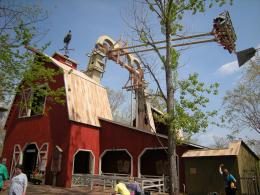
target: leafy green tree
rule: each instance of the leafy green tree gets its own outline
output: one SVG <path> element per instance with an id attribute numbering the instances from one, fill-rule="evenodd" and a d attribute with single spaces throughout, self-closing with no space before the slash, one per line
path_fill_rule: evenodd
<path id="1" fill-rule="evenodd" d="M 155 14 L 159 22 L 161 29 L 162 36 L 165 41 L 165 50 L 161 51 L 155 43 L 155 37 L 151 27 L 144 17 L 136 15 L 135 20 L 136 24 L 132 26 L 135 31 L 138 35 L 141 42 L 148 46 L 152 47 L 159 60 L 155 64 L 161 64 L 159 68 L 163 70 L 165 83 L 162 83 L 154 71 L 159 70 L 154 67 L 154 62 L 150 63 L 144 56 L 139 56 L 146 69 L 147 69 L 157 85 L 159 94 L 166 104 L 166 113 L 161 120 L 166 124 L 168 135 L 168 152 L 169 162 L 170 194 L 179 194 L 179 181 L 177 176 L 176 157 L 176 144 L 178 140 L 178 133 L 180 129 L 189 133 L 195 133 L 208 127 L 209 118 L 215 115 L 216 111 L 209 112 L 205 109 L 209 101 L 207 94 L 217 94 L 217 90 L 218 84 L 207 86 L 203 83 L 198 81 L 198 74 L 192 74 L 185 80 L 178 80 L 178 71 L 180 66 L 178 62 L 180 53 L 172 47 L 171 38 L 183 30 L 182 19 L 186 12 L 191 12 L 194 14 L 197 12 L 204 12 L 207 6 L 212 7 L 214 3 L 220 5 L 225 4 L 225 0 L 213 0 L 209 1 L 199 0 L 145 0 L 145 2 L 150 9 L 151 13 Z M 154 21 L 152 25 L 158 29 L 158 25 L 154 25 Z M 165 93 L 163 88 L 166 88 Z"/>
<path id="2" fill-rule="evenodd" d="M 249 129 L 254 131 L 260 134 L 260 84 L 259 86 L 260 80 L 260 57 L 256 55 L 256 59 L 251 61 L 246 68 L 243 75 L 241 79 L 235 87 L 235 88 L 227 92 L 223 100 L 225 111 L 224 119 L 227 124 L 231 124 L 231 128 L 235 131 L 240 131 L 244 129 Z"/>
<path id="3" fill-rule="evenodd" d="M 43 55 L 35 55 L 24 47 L 30 45 L 36 47 L 35 41 L 40 38 L 41 34 L 35 26 L 40 22 L 48 17 L 46 12 L 36 5 L 30 6 L 19 4 L 18 5 L 11 1 L 0 1 L 0 75 L 0 102 L 9 102 L 12 95 L 19 93 L 26 88 L 30 87 L 36 94 L 37 91 L 38 96 L 48 96 L 50 101 L 62 103 L 63 102 L 64 88 L 52 89 L 51 90 L 50 83 L 55 82 L 54 77 L 61 72 L 50 68 L 46 68 L 43 64 L 49 60 L 48 58 Z M 45 44 L 39 51 L 43 51 L 49 44 Z M 43 91 L 42 84 L 46 85 L 45 86 Z M 37 98 L 37 96 L 33 96 L 33 98 Z"/>

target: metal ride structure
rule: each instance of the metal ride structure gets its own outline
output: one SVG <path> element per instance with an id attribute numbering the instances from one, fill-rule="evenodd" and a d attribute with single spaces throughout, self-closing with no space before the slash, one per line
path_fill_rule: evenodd
<path id="1" fill-rule="evenodd" d="M 226 12 L 221 13 L 218 17 L 213 20 L 213 33 L 218 43 L 220 43 L 223 47 L 229 51 L 229 53 L 235 52 L 235 46 L 236 48 L 235 42 L 237 39 L 230 17 L 229 12 L 225 11 Z"/>
<path id="2" fill-rule="evenodd" d="M 145 90 L 147 86 L 144 77 L 144 70 L 141 65 L 139 60 L 132 54 L 136 53 L 154 51 L 148 44 L 144 44 L 129 46 L 121 41 L 115 41 L 107 36 L 101 36 L 97 41 L 94 49 L 91 54 L 86 74 L 99 83 L 102 76 L 105 70 L 105 58 L 114 61 L 122 67 L 129 71 L 130 76 L 127 84 L 123 87 L 124 89 L 134 91 L 136 98 L 136 127 L 150 131 L 156 131 L 151 108 L 146 96 Z M 210 42 L 217 42 L 231 53 L 235 53 L 235 47 L 236 35 L 228 11 L 225 11 L 213 20 L 213 29 L 211 32 L 187 36 L 178 37 L 171 39 L 172 42 L 181 41 L 187 41 L 180 43 L 171 45 L 171 47 L 177 47 Z M 165 40 L 153 42 L 152 45 L 165 43 Z M 158 46 L 157 49 L 163 49 L 167 46 Z M 193 40 L 197 38 L 205 38 L 201 40 Z"/>
<path id="3" fill-rule="evenodd" d="M 139 60 L 131 54 L 127 54 L 128 51 L 126 49 L 122 49 L 122 42 L 116 42 L 108 36 L 101 36 L 97 41 L 94 49 L 91 54 L 86 74 L 97 82 L 99 83 L 102 76 L 105 70 L 105 60 L 106 58 L 115 62 L 128 71 L 130 75 L 129 79 L 123 88 L 129 91 L 134 91 L 136 98 L 136 110 L 135 119 L 137 128 L 144 129 L 150 131 L 155 129 L 154 121 L 152 116 L 151 107 L 146 97 L 145 93 L 146 83 L 144 79 L 144 71 L 141 65 Z M 115 51 L 112 49 L 119 49 Z"/>

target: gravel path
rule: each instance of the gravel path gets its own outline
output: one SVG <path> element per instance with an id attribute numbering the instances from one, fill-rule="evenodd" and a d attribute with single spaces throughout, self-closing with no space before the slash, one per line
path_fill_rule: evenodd
<path id="1" fill-rule="evenodd" d="M 94 190 L 87 189 L 86 187 L 81 187 L 65 188 L 55 187 L 48 185 L 37 185 L 29 184 L 27 190 L 27 195 L 52 195 L 56 194 L 69 195 L 92 195 L 109 195 L 112 193 L 112 189 L 110 190 L 106 190 L 104 193 L 103 189 L 99 188 L 94 188 Z M 6 195 L 8 194 L 6 190 L 5 192 L 0 192 L 1 195 Z"/>
<path id="2" fill-rule="evenodd" d="M 84 187 L 63 188 L 59 187 L 55 187 L 48 185 L 36 185 L 29 183 L 26 195 L 53 195 L 57 194 L 68 195 L 92 195 L 111 195 L 111 194 L 113 191 L 113 189 L 109 189 L 105 191 L 103 191 L 102 187 L 95 187 L 92 191 L 88 188 Z M 152 195 L 165 195 L 167 194 L 161 193 L 152 193 Z M 0 195 L 8 195 L 7 191 L 3 192 L 0 192 Z"/>

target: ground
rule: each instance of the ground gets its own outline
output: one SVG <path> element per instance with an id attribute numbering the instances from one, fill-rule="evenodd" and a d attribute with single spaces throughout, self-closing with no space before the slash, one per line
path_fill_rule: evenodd
<path id="1" fill-rule="evenodd" d="M 104 191 L 103 190 L 102 188 L 98 187 L 95 188 L 91 191 L 89 188 L 85 187 L 81 187 L 65 188 L 55 187 L 48 185 L 34 185 L 30 183 L 29 184 L 27 190 L 27 195 L 52 195 L 56 194 L 69 195 L 92 195 L 111 195 L 112 191 L 112 189 L 108 189 Z M 8 194 L 6 190 L 5 192 L 0 193 L 2 195 L 6 195 Z M 159 195 L 158 193 L 154 194 L 155 195 Z"/>
<path id="2" fill-rule="evenodd" d="M 66 195 L 74 194 L 81 195 L 81 194 L 88 195 L 110 195 L 112 191 L 110 190 L 103 191 L 103 189 L 97 188 L 93 188 L 95 189 L 91 191 L 91 190 L 85 187 L 64 188 L 50 186 L 48 185 L 37 185 L 29 184 L 27 190 L 27 195 L 49 195 L 59 194 Z M 7 191 L 5 192 L 0 193 L 2 195 L 8 194 Z"/>

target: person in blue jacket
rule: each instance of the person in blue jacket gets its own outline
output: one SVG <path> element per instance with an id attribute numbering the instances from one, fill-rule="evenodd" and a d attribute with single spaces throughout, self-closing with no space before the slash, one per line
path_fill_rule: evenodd
<path id="1" fill-rule="evenodd" d="M 127 187 L 130 191 L 134 192 L 134 195 L 143 195 L 143 192 L 139 184 L 140 183 L 138 183 L 136 178 L 131 177 L 128 184 L 127 183 Z"/>
<path id="2" fill-rule="evenodd" d="M 226 195 L 235 195 L 236 193 L 236 180 L 233 175 L 229 173 L 228 169 L 224 168 L 224 164 L 220 164 L 219 169 L 219 173 L 224 177 L 225 185 L 225 189 Z"/>

